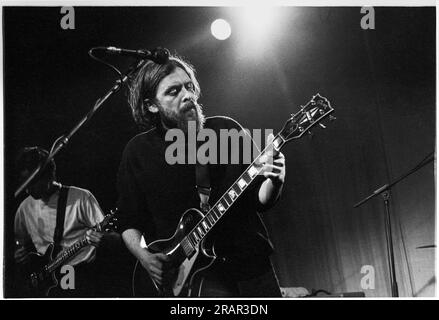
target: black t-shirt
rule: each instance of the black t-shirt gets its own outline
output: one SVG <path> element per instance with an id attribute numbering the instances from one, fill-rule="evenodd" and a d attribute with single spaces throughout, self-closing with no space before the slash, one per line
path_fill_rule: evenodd
<path id="1" fill-rule="evenodd" d="M 182 214 L 189 208 L 199 208 L 200 201 L 196 188 L 196 181 L 195 164 L 187 164 L 189 157 L 185 155 L 186 164 L 175 164 L 171 165 L 165 160 L 166 150 L 174 141 L 165 141 L 165 131 L 155 128 L 147 132 L 137 135 L 127 144 L 122 157 L 118 175 L 118 185 L 119 195 L 118 208 L 121 213 L 120 220 L 120 233 L 127 229 L 136 229 L 142 231 L 148 243 L 155 240 L 168 238 L 173 235 Z M 244 261 L 248 259 L 255 259 L 268 256 L 273 250 L 264 225 L 258 212 L 264 210 L 258 199 L 258 191 L 264 177 L 258 177 L 246 190 L 209 233 L 207 240 L 215 244 L 215 251 L 217 255 L 234 260 Z M 243 152 L 239 150 L 240 158 L 238 164 L 230 164 L 232 153 L 231 147 L 232 143 L 228 143 L 228 164 L 219 164 L 221 155 L 220 134 L 221 129 L 231 129 L 242 130 L 241 126 L 235 121 L 226 117 L 211 117 L 206 119 L 205 128 L 211 129 L 216 133 L 217 141 L 217 164 L 209 164 L 210 183 L 212 190 L 209 203 L 213 205 L 235 181 L 249 165 L 243 163 Z"/>

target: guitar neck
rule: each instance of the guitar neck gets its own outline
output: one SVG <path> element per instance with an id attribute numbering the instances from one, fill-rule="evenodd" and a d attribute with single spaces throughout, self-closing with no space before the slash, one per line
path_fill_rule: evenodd
<path id="1" fill-rule="evenodd" d="M 85 247 L 89 244 L 86 238 L 84 236 L 83 238 L 77 241 L 72 245 L 58 254 L 56 258 L 49 264 L 45 267 L 48 272 L 52 272 L 62 265 L 71 258 L 75 256 L 81 249 Z"/>
<path id="2" fill-rule="evenodd" d="M 243 193 L 262 171 L 263 164 L 259 163 L 260 157 L 268 150 L 276 149 L 278 152 L 286 142 L 279 133 L 274 139 L 272 143 L 267 146 L 255 159 L 224 194 L 220 198 L 211 208 L 206 214 L 191 231 L 182 242 L 183 247 L 187 247 L 189 241 L 193 248 L 206 237 L 209 232 Z"/>
<path id="3" fill-rule="evenodd" d="M 47 272 L 52 272 L 62 265 L 71 258 L 75 256 L 81 249 L 89 245 L 88 239 L 84 236 L 79 240 L 65 250 L 61 251 L 53 261 L 43 267 Z M 102 232 L 108 226 L 114 224 L 111 222 L 114 218 L 115 212 L 112 211 L 112 213 L 105 216 L 103 221 L 95 225 L 91 230 Z"/>

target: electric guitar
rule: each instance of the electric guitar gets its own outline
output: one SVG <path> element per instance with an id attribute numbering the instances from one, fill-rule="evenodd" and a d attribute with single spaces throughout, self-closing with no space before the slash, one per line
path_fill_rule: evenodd
<path id="1" fill-rule="evenodd" d="M 141 238 L 141 246 L 153 253 L 163 253 L 169 256 L 178 269 L 170 285 L 163 287 L 158 285 L 149 275 L 138 260 L 134 269 L 132 286 L 134 296 L 200 296 L 201 284 L 198 275 L 212 265 L 216 258 L 214 247 L 207 247 L 205 243 L 206 237 L 213 228 L 262 170 L 263 166 L 258 160 L 267 150 L 274 149 L 278 151 L 289 141 L 300 138 L 312 127 L 319 124 L 322 128 L 326 127 L 320 122 L 329 116 L 331 120 L 335 119 L 331 114 L 334 110 L 327 99 L 317 93 L 305 106 L 301 106 L 301 110 L 291 116 L 286 122 L 282 130 L 277 134 L 272 143 L 267 146 L 211 208 L 206 214 L 194 208 L 186 210 L 181 217 L 173 236 L 167 239 L 160 239 L 147 244 L 144 237 Z"/>
<path id="2" fill-rule="evenodd" d="M 23 267 L 22 273 L 24 273 L 28 287 L 32 296 L 41 297 L 48 296 L 51 290 L 58 286 L 58 279 L 57 279 L 59 271 L 63 265 L 78 254 L 80 250 L 90 245 L 84 234 L 83 237 L 67 248 L 62 251 L 54 257 L 53 255 L 54 247 L 53 242 L 49 245 L 44 255 L 37 252 L 30 252 L 28 255 L 28 261 Z M 92 228 L 93 231 L 106 232 L 116 229 L 115 224 L 116 219 L 114 210 L 111 213 L 106 215 L 102 221 Z"/>

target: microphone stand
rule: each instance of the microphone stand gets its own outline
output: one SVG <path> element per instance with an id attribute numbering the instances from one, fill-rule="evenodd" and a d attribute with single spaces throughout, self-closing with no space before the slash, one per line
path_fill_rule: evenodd
<path id="1" fill-rule="evenodd" d="M 385 220 L 384 218 L 386 235 L 387 255 L 392 296 L 393 297 L 398 297 L 399 295 L 398 286 L 396 278 L 395 269 L 394 255 L 392 231 L 391 224 L 390 207 L 391 187 L 415 172 L 430 162 L 434 160 L 434 151 L 425 157 L 421 162 L 412 169 L 407 172 L 399 177 L 389 184 L 385 184 L 377 189 L 371 194 L 353 206 L 356 208 L 360 206 L 369 200 L 376 196 L 381 195 L 384 203 L 385 211 Z"/>
<path id="2" fill-rule="evenodd" d="M 66 134 L 58 138 L 55 142 L 45 163 L 36 168 L 30 175 L 19 187 L 14 194 L 15 197 L 18 197 L 25 188 L 32 182 L 33 182 L 46 166 L 54 157 L 57 153 L 63 149 L 69 142 L 72 137 L 82 126 L 88 122 L 105 101 L 121 89 L 122 85 L 126 83 L 130 76 L 140 68 L 144 62 L 144 60 L 139 60 L 138 62 L 132 65 L 124 75 L 122 75 L 120 79 L 116 80 L 116 82 L 113 86 L 103 97 L 98 99 L 90 111 Z"/>

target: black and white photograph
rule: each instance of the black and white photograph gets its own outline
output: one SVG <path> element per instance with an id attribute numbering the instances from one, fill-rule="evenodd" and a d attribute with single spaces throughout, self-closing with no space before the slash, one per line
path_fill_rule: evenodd
<path id="1" fill-rule="evenodd" d="M 3 140 L 3 213 L 2 219 L 3 297 L 7 299 L 89 299 L 246 298 L 246 303 L 207 309 L 170 308 L 168 314 L 202 316 L 215 312 L 238 315 L 269 315 L 264 304 L 252 299 L 303 300 L 431 299 L 436 297 L 436 13 L 435 2 L 400 6 L 346 4 L 328 6 L 270 2 L 240 3 L 142 3 L 87 2 L 79 5 L 51 2 L 4 2 L 2 6 Z"/>

